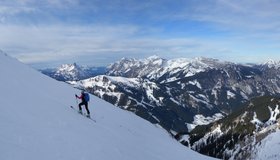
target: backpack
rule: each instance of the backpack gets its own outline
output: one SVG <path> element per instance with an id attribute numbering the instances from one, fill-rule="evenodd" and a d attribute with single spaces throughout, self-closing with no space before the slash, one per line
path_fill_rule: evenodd
<path id="1" fill-rule="evenodd" d="M 90 97 L 88 93 L 84 93 L 84 99 L 87 103 L 88 102 L 90 101 Z"/>

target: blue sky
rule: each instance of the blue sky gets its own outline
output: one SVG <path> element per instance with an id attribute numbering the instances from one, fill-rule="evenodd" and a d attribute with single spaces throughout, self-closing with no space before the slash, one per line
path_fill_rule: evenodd
<path id="1" fill-rule="evenodd" d="M 153 55 L 157 55 L 168 59 L 181 57 L 190 58 L 201 56 L 242 63 L 259 63 L 271 59 L 280 60 L 280 1 L 275 0 L 162 0 L 45 0 L 0 0 L 0 49 L 24 62 L 37 67 L 55 66 L 60 64 L 76 62 L 80 64 L 103 66 L 125 57 L 143 58 Z"/>

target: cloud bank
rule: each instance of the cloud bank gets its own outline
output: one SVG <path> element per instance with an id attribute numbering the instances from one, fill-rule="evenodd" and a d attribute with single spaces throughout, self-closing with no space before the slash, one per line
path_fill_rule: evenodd
<path id="1" fill-rule="evenodd" d="M 116 1 L 112 0 L 104 1 L 96 0 L 90 1 L 72 0 L 5 0 L 0 2 L 0 48 L 10 54 L 29 64 L 41 64 L 61 63 L 74 61 L 88 64 L 105 65 L 123 57 L 133 57 L 138 58 L 156 54 L 165 58 L 189 57 L 204 56 L 239 62 L 259 62 L 269 58 L 280 59 L 279 48 L 280 2 L 275 0 L 264 1 L 260 0 L 251 1 L 247 0 L 238 0 L 234 1 L 228 0 L 209 0 L 199 1 L 195 0 L 183 1 L 158 0 L 152 1 L 145 0 L 141 1 L 131 0 Z"/>

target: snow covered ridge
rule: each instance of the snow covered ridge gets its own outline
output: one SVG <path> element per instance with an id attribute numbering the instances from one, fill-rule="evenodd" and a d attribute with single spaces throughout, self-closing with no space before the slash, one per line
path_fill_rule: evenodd
<path id="1" fill-rule="evenodd" d="M 44 69 L 40 70 L 42 73 L 47 75 L 51 77 L 60 81 L 67 81 L 80 80 L 96 76 L 97 75 L 104 74 L 105 72 L 105 67 L 93 67 L 79 66 L 78 64 L 74 63 L 72 64 L 62 64 L 60 67 L 56 68 Z"/>
<path id="2" fill-rule="evenodd" d="M 134 115 L 113 106 L 94 96 L 91 96 L 90 108 L 92 116 L 96 121 L 96 123 L 78 114 L 68 106 L 72 105 L 76 107 L 76 102 L 74 95 L 80 92 L 66 84 L 54 80 L 36 71 L 12 58 L 0 53 L 0 67 L 1 79 L 0 88 L 1 92 L 0 111 L 0 159 L 6 160 L 25 159 L 36 160 L 34 159 L 47 160 L 53 159 L 68 160 L 75 160 L 80 159 L 89 160 L 93 159 L 108 160 L 129 160 L 133 159 L 137 160 L 148 159 L 162 160 L 179 159 L 213 159 L 202 155 L 186 148 L 173 139 L 163 130 L 141 119 Z"/>
<path id="3" fill-rule="evenodd" d="M 234 65 L 225 62 L 226 68 L 217 69 L 215 68 L 204 72 L 200 72 L 190 77 L 182 77 L 178 80 L 171 82 L 162 83 L 162 81 L 157 81 L 144 77 L 138 77 L 136 73 L 134 78 L 130 78 L 118 76 L 99 76 L 78 82 L 79 88 L 84 88 L 95 95 L 117 106 L 131 111 L 153 123 L 159 123 L 166 126 L 161 126 L 173 134 L 174 131 L 178 133 L 191 131 L 196 126 L 193 122 L 196 114 L 200 114 L 206 117 L 211 117 L 217 113 L 223 113 L 227 114 L 235 109 L 234 107 L 246 102 L 252 97 L 262 95 L 266 93 L 273 94 L 277 94 L 278 88 L 280 88 L 280 81 L 263 76 L 268 79 L 261 78 L 262 74 L 258 69 L 245 66 Z M 216 63 L 213 59 L 211 63 Z M 170 117 L 168 119 L 162 117 Z M 174 123 L 171 119 L 175 119 Z"/>
<path id="4" fill-rule="evenodd" d="M 202 72 L 210 68 L 218 68 L 230 63 L 228 62 L 221 62 L 216 59 L 206 58 L 201 57 L 192 59 L 182 58 L 175 59 L 169 60 L 163 59 L 157 56 L 153 56 L 146 59 L 139 59 L 141 60 L 124 58 L 119 61 L 108 66 L 108 75 L 128 77 L 132 78 L 133 77 L 146 77 L 156 80 L 161 78 L 166 75 L 169 75 L 170 78 L 163 79 L 162 82 L 168 82 L 172 81 L 177 80 L 179 74 L 184 74 L 184 77 L 194 76 L 197 73 Z"/>
<path id="5" fill-rule="evenodd" d="M 265 68 L 278 70 L 280 67 L 280 61 L 268 60 L 267 62 L 260 64 L 238 64 L 230 62 L 220 61 L 217 59 L 199 57 L 191 59 L 189 58 L 180 58 L 168 60 L 161 58 L 157 56 L 152 56 L 145 59 L 123 58 L 121 60 L 114 63 L 108 66 L 107 69 L 108 70 L 107 75 L 114 76 L 119 76 L 131 78 L 142 77 L 147 77 L 148 79 L 158 81 L 162 83 L 170 82 L 175 81 L 184 77 L 188 77 L 196 75 L 198 73 L 207 71 L 210 69 L 217 69 L 217 70 L 221 69 L 226 71 L 229 77 L 230 75 L 225 69 L 230 67 L 235 68 L 238 70 L 241 66 L 247 68 L 245 67 L 256 69 L 262 70 L 262 71 L 266 70 Z M 248 78 L 253 78 L 256 74 L 253 72 L 249 72 L 244 76 Z"/>
<path id="6" fill-rule="evenodd" d="M 152 123 L 157 124 L 161 126 L 165 129 L 171 134 L 175 135 L 181 132 L 188 132 L 192 130 L 195 126 L 208 124 L 219 119 L 223 117 L 222 113 L 217 113 L 216 110 L 206 106 L 203 110 L 208 109 L 208 116 L 205 117 L 201 114 L 196 116 L 196 114 L 189 111 L 186 104 L 190 102 L 195 105 L 200 106 L 198 103 L 209 104 L 205 101 L 208 101 L 206 97 L 202 95 L 198 95 L 198 97 L 203 99 L 202 101 L 194 96 L 190 96 L 190 100 L 182 101 L 182 97 L 178 97 L 171 95 L 176 93 L 171 93 L 171 89 L 164 85 L 158 84 L 147 79 L 137 78 L 131 78 L 108 76 L 102 75 L 80 81 L 75 81 L 67 82 L 78 88 L 87 89 L 88 91 L 101 98 L 121 108 L 131 111 Z M 193 107 L 191 105 L 191 110 Z"/>
<path id="7" fill-rule="evenodd" d="M 278 150 L 275 150 L 275 148 L 279 149 L 280 137 L 279 135 L 280 131 L 279 132 L 280 127 L 279 110 L 278 106 L 277 104 L 274 110 L 269 106 L 268 106 L 270 113 L 270 117 L 266 122 L 262 122 L 256 117 L 258 116 L 254 116 L 254 120 L 250 121 L 256 125 L 256 130 L 254 142 L 254 146 L 252 149 L 252 156 L 251 154 L 252 159 L 261 159 L 276 160 L 280 159 L 280 155 Z"/>
<path id="8" fill-rule="evenodd" d="M 192 124 L 188 124 L 190 125 L 189 129 L 190 128 L 189 132 L 190 131 L 196 127 L 196 126 L 201 125 L 207 125 L 223 118 L 224 116 L 224 115 L 220 113 L 218 113 L 214 114 L 211 118 L 210 116 L 206 117 L 202 116 L 204 115 L 199 114 L 194 116 L 194 120 Z"/>
<path id="9" fill-rule="evenodd" d="M 78 80 L 78 76 L 85 76 L 83 75 L 84 73 L 82 72 L 82 68 L 81 68 L 75 63 L 73 64 L 64 64 L 60 67 L 58 69 L 55 74 L 55 76 L 63 75 L 68 78 L 70 79 L 71 78 L 75 80 Z M 79 75 L 80 74 L 82 75 Z"/>
<path id="10" fill-rule="evenodd" d="M 98 76 L 91 78 L 79 81 L 68 81 L 68 83 L 73 85 L 77 88 L 83 88 L 81 89 L 88 88 L 92 88 L 95 86 L 99 86 L 99 87 L 103 86 L 107 88 L 105 89 L 108 89 L 109 85 L 114 83 L 118 83 L 124 85 L 134 87 L 140 87 L 140 79 L 136 78 L 132 78 L 116 77 L 101 75 L 102 76 Z M 113 89 L 115 88 L 110 88 Z"/>
<path id="11" fill-rule="evenodd" d="M 278 151 L 265 149 L 270 143 L 276 147 L 280 143 L 279 132 L 280 124 L 279 105 L 280 99 L 276 97 L 264 96 L 263 97 L 259 97 L 252 100 L 239 111 L 220 120 L 206 126 L 194 129 L 188 136 L 184 135 L 179 137 L 182 143 L 204 154 L 224 159 L 252 159 L 261 160 L 266 158 L 274 160 L 278 160 L 280 156 L 279 157 Z M 272 142 L 271 139 L 277 140 L 277 142 Z M 207 132 L 202 132 L 203 129 Z"/>
<path id="12" fill-rule="evenodd" d="M 252 120 L 251 119 L 251 123 L 255 124 L 256 125 L 256 129 L 258 130 L 262 130 L 263 128 L 267 128 L 266 127 L 276 123 L 277 122 L 277 118 L 279 114 L 279 107 L 277 104 L 274 110 L 269 106 L 268 106 L 270 114 L 270 118 L 265 122 L 263 122 L 257 118 L 257 116 L 256 112 L 254 112 L 254 116 Z"/>
<path id="13" fill-rule="evenodd" d="M 279 75 L 280 71 L 259 65 L 241 65 L 237 64 L 204 59 L 198 60 L 198 65 L 194 63 L 189 63 L 183 59 L 178 60 L 170 66 L 176 66 L 178 67 L 172 74 L 166 73 L 161 76 L 160 69 L 165 67 L 167 60 L 163 60 L 157 57 L 149 58 L 141 63 L 135 59 L 123 59 L 113 68 L 119 76 L 100 76 L 93 78 L 92 84 L 88 83 L 80 83 L 81 88 L 85 84 L 88 91 L 119 107 L 130 111 L 153 123 L 161 126 L 174 136 L 184 134 L 192 130 L 196 125 L 194 124 L 196 115 L 202 115 L 205 117 L 211 117 L 218 113 L 222 113 L 229 114 L 237 109 L 236 107 L 249 102 L 251 98 L 264 95 L 279 95 L 280 91 L 280 77 L 274 75 Z M 205 70 L 201 70 L 193 75 L 185 77 L 184 70 L 180 68 L 179 64 L 184 64 L 184 62 L 192 66 L 200 66 L 202 69 L 204 65 L 199 62 L 205 63 Z M 254 128 L 252 123 L 245 118 L 249 116 L 253 119 L 253 112 L 245 112 L 234 122 L 238 122 L 240 129 L 243 123 L 249 126 L 248 132 Z M 146 72 L 151 73 L 157 70 L 158 79 L 146 76 L 142 77 L 138 74 Z M 222 156 L 216 154 L 222 154 L 212 151 L 213 156 Z M 230 151 L 225 155 L 230 155 Z M 155 59 L 159 59 L 154 63 Z M 214 66 L 212 68 L 206 66 Z M 121 71 L 124 69 L 125 73 Z M 232 141 L 229 143 L 236 143 Z M 169 67 L 174 69 L 175 67 Z M 222 141 L 221 143 L 227 143 Z"/>
<path id="14" fill-rule="evenodd" d="M 276 61 L 271 59 L 261 65 L 266 66 L 268 67 L 271 68 L 279 69 L 280 67 L 280 61 Z"/>
<path id="15" fill-rule="evenodd" d="M 252 159 L 261 160 L 265 159 L 266 160 L 278 160 L 280 159 L 279 150 L 280 134 L 279 125 L 278 128 L 273 132 L 266 137 L 260 142 L 257 144 L 253 151 Z"/>

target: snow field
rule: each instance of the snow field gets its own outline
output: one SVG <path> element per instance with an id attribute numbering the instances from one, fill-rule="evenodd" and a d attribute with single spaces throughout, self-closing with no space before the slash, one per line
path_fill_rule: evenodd
<path id="1" fill-rule="evenodd" d="M 70 105 L 76 105 L 75 94 L 79 94 L 79 91 L 62 82 L 58 82 L 46 76 L 41 74 L 16 60 L 0 53 L 0 91 L 0 160 L 18 160 L 22 159 L 35 160 L 39 159 L 44 160 L 56 159 L 63 160 L 75 160 L 80 159 L 89 160 L 93 159 L 108 160 L 140 160 L 147 159 L 145 160 L 198 159 L 212 159 L 197 153 L 183 146 L 173 139 L 161 128 L 157 128 L 153 125 L 129 112 L 122 110 L 96 97 L 92 96 L 89 106 L 92 116 L 97 122 L 97 124 L 78 114 L 70 108 Z"/>

